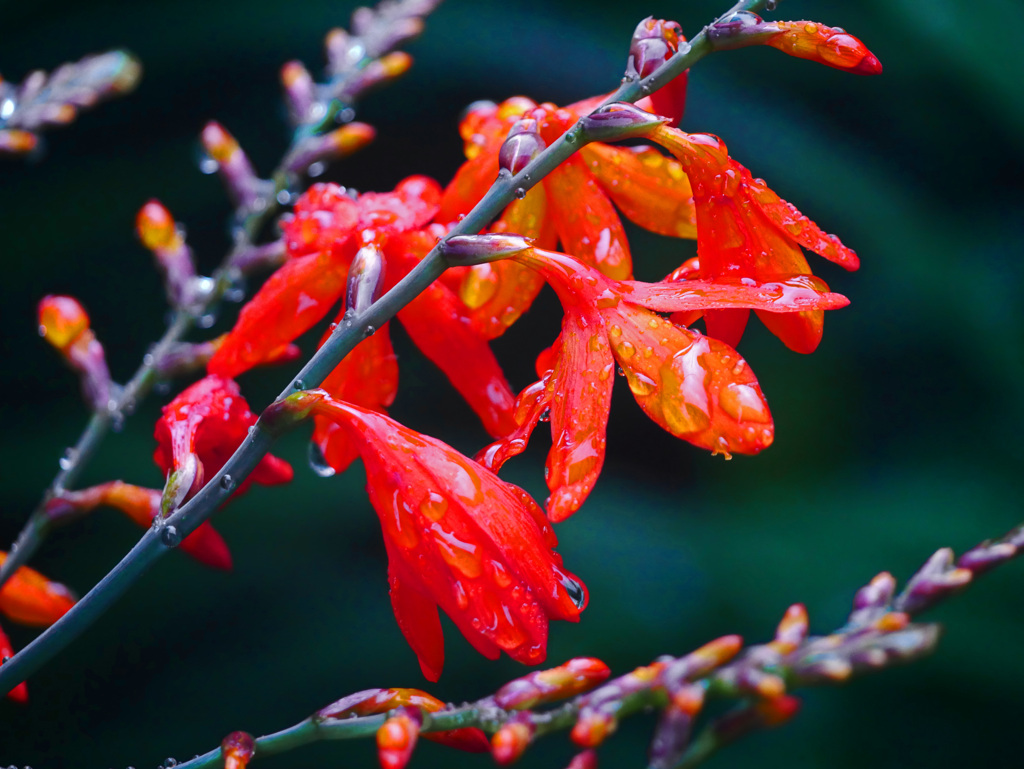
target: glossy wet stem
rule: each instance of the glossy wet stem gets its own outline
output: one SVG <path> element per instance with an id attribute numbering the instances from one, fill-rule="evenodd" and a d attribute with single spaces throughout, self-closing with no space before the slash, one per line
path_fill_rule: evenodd
<path id="1" fill-rule="evenodd" d="M 187 503 L 168 518 L 164 527 L 149 529 L 127 555 L 65 615 L 0 668 L 0 692 L 7 692 L 32 674 L 94 622 L 159 558 L 210 517 L 270 449 L 274 438 L 268 430 L 263 416 L 221 470 Z M 280 395 L 278 401 L 299 390 L 315 388 L 367 334 L 367 329 L 377 330 L 437 279 L 447 269 L 443 239 L 390 291 L 349 323 L 341 324 Z M 448 237 L 476 234 L 490 224 L 516 197 L 516 190 L 529 190 L 588 141 L 580 122 L 538 155 L 515 176 L 501 175 L 481 201 L 451 231 Z M 657 89 L 716 49 L 704 29 L 654 73 L 643 80 L 626 81 L 603 103 L 634 102 Z M 721 21 L 740 10 L 762 10 L 767 0 L 742 0 L 715 21 Z M 102 434 L 108 425 L 97 423 L 96 431 Z M 276 199 L 261 214 L 265 215 L 276 203 Z"/>

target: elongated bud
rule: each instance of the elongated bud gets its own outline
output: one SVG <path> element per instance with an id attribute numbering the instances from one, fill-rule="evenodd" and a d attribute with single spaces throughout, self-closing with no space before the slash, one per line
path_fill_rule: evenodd
<path id="1" fill-rule="evenodd" d="M 540 704 L 567 698 L 588 690 L 609 677 L 611 671 L 606 664 L 595 658 L 576 658 L 560 666 L 548 670 L 538 671 L 510 682 L 499 689 L 494 698 L 497 705 L 505 709 L 530 709 Z"/>
<path id="2" fill-rule="evenodd" d="M 38 137 L 29 131 L 17 129 L 0 130 L 0 153 L 15 154 L 25 154 L 32 151 L 38 145 Z"/>
<path id="3" fill-rule="evenodd" d="M 853 666 L 849 660 L 838 654 L 823 654 L 812 657 L 808 662 L 799 665 L 795 668 L 802 681 L 822 683 L 822 682 L 835 684 L 844 682 L 850 678 L 853 672 Z"/>
<path id="4" fill-rule="evenodd" d="M 744 692 L 763 698 L 771 698 L 778 697 L 784 694 L 786 690 L 785 683 L 782 678 L 754 667 L 742 667 L 736 677 L 736 684 Z"/>
<path id="5" fill-rule="evenodd" d="M 720 50 L 758 45 L 768 45 L 794 57 L 815 61 L 830 67 L 860 75 L 874 75 L 882 73 L 882 64 L 860 40 L 840 29 L 809 21 L 764 22 L 759 16 L 749 11 L 739 11 L 708 29 L 708 37 L 716 49 Z"/>
<path id="6" fill-rule="evenodd" d="M 50 295 L 41 300 L 38 309 L 39 333 L 59 351 L 69 366 L 78 374 L 84 398 L 94 411 L 106 410 L 108 406 L 112 384 L 103 348 L 89 327 L 89 317 L 77 301 L 71 297 Z"/>
<path id="7" fill-rule="evenodd" d="M 686 42 L 678 22 L 648 18 L 638 24 L 632 39 L 626 73 L 626 79 L 643 79 L 655 74 Z M 688 80 L 688 71 L 684 71 L 652 93 L 650 98 L 655 112 L 670 117 L 670 126 L 677 126 L 684 114 Z"/>
<path id="8" fill-rule="evenodd" d="M 796 697 L 789 695 L 783 695 L 760 701 L 753 705 L 761 720 L 763 726 L 770 727 L 779 726 L 794 717 L 800 709 L 801 701 Z"/>
<path id="9" fill-rule="evenodd" d="M 964 553 L 957 561 L 958 567 L 969 570 L 975 575 L 983 573 L 1000 564 L 1018 555 L 1018 546 L 1009 542 L 998 542 L 994 543 L 986 542 Z"/>
<path id="10" fill-rule="evenodd" d="M 69 347 L 84 333 L 89 331 L 90 321 L 88 315 L 77 300 L 68 296 L 49 295 L 42 299 L 38 307 L 39 333 L 60 352 L 66 355 Z"/>
<path id="11" fill-rule="evenodd" d="M 649 769 L 669 769 L 676 766 L 688 745 L 693 723 L 693 714 L 680 709 L 671 703 L 662 711 L 649 750 Z"/>
<path id="12" fill-rule="evenodd" d="M 377 86 L 395 80 L 409 70 L 412 65 L 413 59 L 408 53 L 396 51 L 371 61 L 354 75 L 352 84 L 347 87 L 346 91 L 360 93 Z"/>
<path id="13" fill-rule="evenodd" d="M 453 266 L 460 265 L 470 265 L 494 261 L 513 256 L 531 248 L 533 244 L 532 240 L 516 235 L 496 234 L 454 236 L 442 241 L 442 250 L 449 264 Z"/>
<path id="14" fill-rule="evenodd" d="M 498 160 L 500 169 L 505 170 L 514 175 L 522 171 L 538 152 L 544 149 L 546 145 L 540 135 L 538 124 L 535 119 L 524 117 L 516 122 L 510 129 L 507 137 L 499 151 Z"/>
<path id="15" fill-rule="evenodd" d="M 352 67 L 360 62 L 365 56 L 365 48 L 359 41 L 352 38 L 347 31 L 341 28 L 333 28 L 325 35 L 325 49 L 328 62 L 328 71 L 332 74 L 336 74 Z"/>
<path id="16" fill-rule="evenodd" d="M 309 121 L 315 98 L 315 90 L 313 78 L 302 62 L 292 60 L 283 65 L 280 76 L 286 102 L 291 120 L 293 124 L 300 125 Z"/>
<path id="17" fill-rule="evenodd" d="M 626 102 L 616 102 L 599 108 L 581 120 L 584 137 L 589 141 L 613 141 L 622 139 L 647 137 L 654 128 L 669 122 L 669 118 L 654 115 Z"/>
<path id="18" fill-rule="evenodd" d="M 261 202 L 265 205 L 264 195 L 270 183 L 257 177 L 252 164 L 234 137 L 215 121 L 211 121 L 204 128 L 201 135 L 201 141 L 205 150 L 218 165 L 218 171 L 233 202 L 247 210 L 254 210 L 260 207 Z"/>
<path id="19" fill-rule="evenodd" d="M 255 751 L 255 741 L 251 735 L 242 731 L 236 731 L 225 737 L 221 744 L 221 753 L 224 760 L 224 769 L 246 769 Z"/>
<path id="20" fill-rule="evenodd" d="M 305 173 L 313 163 L 345 157 L 363 148 L 375 138 L 376 132 L 372 126 L 359 122 L 352 122 L 325 134 L 309 137 L 300 144 L 286 162 L 286 169 L 293 173 Z"/>
<path id="21" fill-rule="evenodd" d="M 185 243 L 184 239 L 171 214 L 162 203 L 154 199 L 145 204 L 140 210 L 136 218 L 136 231 L 144 246 L 152 252 L 163 276 L 166 292 L 171 305 L 177 308 L 186 307 L 189 303 L 191 290 L 196 273 L 191 251 Z"/>
<path id="22" fill-rule="evenodd" d="M 379 729 L 376 736 L 379 759 L 382 769 L 404 769 L 410 759 L 418 737 L 422 717 L 417 709 L 401 707 L 395 711 L 395 715 L 388 719 Z"/>
<path id="23" fill-rule="evenodd" d="M 372 244 L 359 248 L 349 268 L 346 291 L 346 308 L 358 314 L 362 313 L 372 305 L 377 299 L 383 286 L 385 265 L 383 253 L 377 246 Z"/>
<path id="24" fill-rule="evenodd" d="M 936 552 L 916 574 L 909 580 L 907 585 L 894 604 L 895 609 L 912 615 L 923 611 L 954 592 L 966 586 L 971 580 L 973 576 L 972 572 L 964 568 L 953 567 L 953 551 L 948 548 L 942 548 Z"/>
<path id="25" fill-rule="evenodd" d="M 491 739 L 491 753 L 496 763 L 503 766 L 511 764 L 520 758 L 532 740 L 535 728 L 528 714 L 521 713 L 501 726 Z"/>
<path id="26" fill-rule="evenodd" d="M 737 635 L 730 635 L 713 640 L 687 655 L 669 664 L 666 674 L 667 679 L 675 681 L 685 679 L 695 679 L 700 678 L 729 661 L 742 649 L 742 638 Z"/>
<path id="27" fill-rule="evenodd" d="M 801 604 L 794 604 L 788 608 L 776 631 L 775 638 L 771 645 L 774 650 L 781 654 L 787 654 L 795 650 L 807 637 L 809 626 L 809 620 L 806 608 Z"/>

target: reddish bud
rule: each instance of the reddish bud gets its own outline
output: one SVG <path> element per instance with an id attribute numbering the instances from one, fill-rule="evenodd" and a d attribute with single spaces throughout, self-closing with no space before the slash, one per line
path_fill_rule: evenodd
<path id="1" fill-rule="evenodd" d="M 506 684 L 495 694 L 495 702 L 499 707 L 507 709 L 530 709 L 537 705 L 571 697 L 589 689 L 608 678 L 610 670 L 606 664 L 595 658 L 576 658 L 560 666 L 547 670 L 535 672 Z"/>
<path id="2" fill-rule="evenodd" d="M 68 349 L 81 335 L 89 330 L 90 320 L 82 306 L 73 297 L 50 295 L 40 301 L 38 308 L 39 334 L 62 353 L 66 354 Z"/>
<path id="3" fill-rule="evenodd" d="M 38 142 L 38 137 L 29 131 L 17 129 L 0 130 L 0 153 L 23 154 L 28 153 L 36 147 Z"/>
<path id="4" fill-rule="evenodd" d="M 808 634 L 809 620 L 806 608 L 801 604 L 793 604 L 786 612 L 776 631 L 775 638 L 771 645 L 774 650 L 781 654 L 787 654 L 795 650 Z"/>
<path id="5" fill-rule="evenodd" d="M 201 134 L 201 141 L 207 153 L 220 164 L 228 162 L 240 151 L 240 147 L 236 139 L 216 121 L 210 121 L 204 128 Z"/>
<path id="6" fill-rule="evenodd" d="M 224 769 L 245 769 L 255 752 L 255 741 L 251 735 L 242 731 L 236 731 L 225 737 L 221 744 L 221 752 L 224 759 Z"/>
<path id="7" fill-rule="evenodd" d="M 597 769 L 597 755 L 595 751 L 587 749 L 574 756 L 567 769 Z"/>
<path id="8" fill-rule="evenodd" d="M 418 737 L 420 724 L 420 717 L 416 710 L 402 707 L 378 729 L 376 736 L 379 761 L 383 769 L 404 769 L 410 759 Z"/>
<path id="9" fill-rule="evenodd" d="M 534 727 L 527 714 L 521 714 L 505 724 L 491 738 L 491 752 L 494 759 L 499 765 L 508 765 L 518 760 L 522 755 L 531 742 L 534 732 Z"/>
<path id="10" fill-rule="evenodd" d="M 533 158 L 538 153 L 546 146 L 540 134 L 536 119 L 524 117 L 516 122 L 510 129 L 506 140 L 502 143 L 498 155 L 499 168 L 507 171 L 513 175 L 517 174 L 524 169 Z"/>
<path id="11" fill-rule="evenodd" d="M 136 231 L 144 246 L 149 250 L 168 249 L 180 244 L 180 239 L 174 219 L 168 210 L 160 201 L 153 199 L 146 203 L 140 210 L 136 219 Z"/>
<path id="12" fill-rule="evenodd" d="M 598 711 L 588 711 L 581 713 L 570 734 L 572 741 L 581 747 L 588 748 L 597 747 L 610 735 L 614 732 L 617 726 L 617 721 L 611 714 Z"/>
<path id="13" fill-rule="evenodd" d="M 770 727 L 781 725 L 796 715 L 802 702 L 797 698 L 790 695 L 783 695 L 763 700 L 754 704 L 754 709 L 760 717 L 763 726 Z"/>

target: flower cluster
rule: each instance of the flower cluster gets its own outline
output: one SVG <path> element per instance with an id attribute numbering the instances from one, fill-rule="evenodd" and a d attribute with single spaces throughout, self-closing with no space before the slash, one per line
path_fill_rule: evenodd
<path id="1" fill-rule="evenodd" d="M 775 426 L 763 390 L 737 349 L 751 310 L 789 349 L 809 354 L 822 340 L 824 312 L 849 303 L 810 271 L 804 248 L 852 271 L 860 264 L 854 252 L 826 233 L 735 160 L 716 136 L 681 131 L 688 74 L 684 70 L 634 106 L 597 97 L 564 107 L 520 97 L 472 104 L 460 126 L 467 160 L 446 186 L 422 175 L 405 178 L 392 191 L 358 193 L 335 184 L 313 184 L 280 221 L 282 239 L 266 248 L 278 267 L 242 309 L 233 328 L 194 356 L 207 373 L 166 405 L 155 429 L 155 462 L 167 479 L 162 493 L 116 481 L 75 492 L 62 490 L 47 502 L 50 518 L 78 515 L 102 505 L 117 507 L 141 524 L 160 524 L 221 470 L 258 422 L 234 380 L 257 366 L 294 359 L 297 339 L 333 313 L 321 347 L 412 274 L 439 245 L 454 264 L 452 231 L 502 179 L 523 178 L 532 161 L 555 143 L 578 143 L 578 150 L 516 197 L 480 234 L 458 235 L 467 254 L 396 311 L 414 345 L 445 373 L 494 440 L 472 460 L 444 443 L 397 423 L 386 414 L 398 393 L 398 366 L 386 323 L 367 335 L 320 383 L 275 402 L 267 419 L 313 419 L 312 454 L 324 475 L 342 471 L 360 457 L 384 537 L 393 612 L 427 679 L 438 680 L 445 660 L 439 608 L 481 654 L 535 664 L 545 660 L 549 620 L 577 621 L 587 602 L 587 589 L 562 563 L 552 525 L 577 512 L 596 485 L 604 462 L 611 395 L 618 368 L 643 412 L 662 429 L 716 455 L 755 454 L 772 444 Z M 715 25 L 706 35 L 719 49 L 751 41 L 852 72 L 874 74 L 881 66 L 861 42 L 844 32 L 808 22 L 767 24 L 743 11 Z M 514 395 L 489 344 L 526 312 L 545 284 L 555 290 L 564 313 L 557 340 L 537 356 L 537 381 Z M 190 251 L 170 213 L 154 200 L 139 212 L 137 231 L 162 271 L 173 308 L 189 314 L 215 289 L 216 281 L 197 277 Z M 81 375 L 90 400 L 99 412 L 112 385 L 84 312 L 69 297 L 47 297 L 40 308 L 40 329 Z M 404 766 L 430 705 L 423 697 L 389 691 L 342 703 L 324 717 L 394 711 L 378 737 L 385 766 Z M 210 122 L 201 139 L 243 218 L 279 199 L 226 130 Z M 636 281 L 623 217 L 660 236 L 696 240 L 697 255 L 657 283 Z M 678 23 L 650 18 L 638 25 L 630 49 L 626 80 L 649 79 L 687 48 Z M 496 474 L 507 460 L 524 451 L 542 419 L 550 420 L 546 510 Z M 314 131 L 295 147 L 286 170 L 295 174 L 326 153 L 322 141 L 352 149 L 372 139 L 372 128 L 353 123 L 329 133 Z M 315 123 L 314 92 L 309 73 L 293 62 L 283 72 L 293 121 L 308 128 Z M 231 558 L 220 536 L 204 522 L 181 545 L 206 564 L 227 568 Z M 226 474 L 219 483 L 237 495 L 251 484 L 287 483 L 293 471 L 282 459 L 266 454 L 240 486 Z M 530 740 L 532 725 L 510 722 L 495 736 L 494 755 L 513 761 Z M 594 701 L 590 721 L 581 714 L 579 745 L 593 747 L 615 723 Z M 498 695 L 509 707 L 544 701 L 545 678 Z M 560 693 L 602 674 L 580 663 L 578 671 L 548 672 Z M 241 733 L 223 748 L 238 767 L 251 756 L 251 739 Z M 620 134 L 586 129 L 629 124 L 636 147 L 591 140 Z M 472 243 L 513 244 L 496 254 Z M 409 63 L 402 57 L 372 66 L 396 69 Z M 347 39 L 337 38 L 333 48 L 349 50 Z"/>

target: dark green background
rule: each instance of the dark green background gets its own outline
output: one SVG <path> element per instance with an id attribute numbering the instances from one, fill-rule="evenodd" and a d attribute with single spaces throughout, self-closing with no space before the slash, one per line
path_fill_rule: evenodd
<path id="1" fill-rule="evenodd" d="M 824 342 L 813 357 L 793 355 L 753 322 L 740 348 L 758 375 L 778 423 L 775 445 L 761 456 L 723 462 L 663 433 L 642 415 L 622 383 L 616 390 L 605 471 L 587 507 L 558 529 L 565 561 L 590 587 L 591 603 L 580 624 L 553 626 L 549 659 L 595 654 L 619 672 L 729 632 L 766 640 L 789 602 L 806 602 L 817 633 L 841 625 L 855 590 L 882 569 L 905 579 L 938 546 L 965 548 L 1021 520 L 1022 340 L 1024 105 L 1019 84 L 1024 72 L 1015 0 L 866 0 L 860 3 L 785 1 L 776 17 L 839 24 L 864 39 L 886 66 L 882 78 L 857 78 L 764 48 L 713 56 L 694 69 L 685 129 L 719 133 L 737 159 L 862 256 L 863 269 L 850 275 L 812 255 L 812 267 L 853 304 L 829 316 Z M 147 67 L 140 90 L 48 135 L 48 152 L 40 163 L 0 165 L 2 376 L 0 463 L 0 542 L 9 543 L 86 420 L 74 379 L 35 334 L 34 304 L 46 293 L 74 293 L 88 307 L 116 378 L 126 378 L 162 327 L 165 313 L 159 279 L 132 232 L 134 214 L 149 197 L 161 198 L 185 225 L 205 270 L 226 250 L 227 204 L 216 179 L 197 172 L 195 137 L 206 119 L 217 118 L 236 134 L 261 170 L 269 170 L 286 142 L 276 71 L 290 57 L 320 68 L 322 33 L 347 21 L 349 3 L 108 2 L 0 5 L 0 72 L 10 79 L 109 47 L 129 46 Z M 286 437 L 278 450 L 300 470 L 292 486 L 252 492 L 216 518 L 236 558 L 233 575 L 208 572 L 178 553 L 163 561 L 104 618 L 32 680 L 29 707 L 0 702 L 0 764 L 33 765 L 36 769 L 142 767 L 207 751 L 235 728 L 261 734 L 293 723 L 335 698 L 364 687 L 426 685 L 390 614 L 379 527 L 363 493 L 360 468 L 326 482 L 303 470 L 305 434 Z M 836 689 L 808 691 L 800 718 L 783 729 L 753 737 L 713 760 L 717 766 L 882 767 L 1014 765 L 1024 703 L 1024 565 L 999 570 L 933 616 L 949 628 L 935 657 Z M 724 1 L 481 4 L 448 0 L 411 49 L 417 64 L 401 83 L 365 99 L 358 114 L 380 130 L 376 144 L 328 175 L 360 189 L 387 189 L 409 172 L 449 178 L 462 158 L 456 127 L 460 109 L 471 100 L 522 94 L 563 103 L 615 87 L 633 26 L 646 14 L 678 19 L 690 33 L 725 8 Z M 439 374 L 396 332 L 403 376 L 396 416 L 471 453 L 487 441 L 474 418 Z M 82 593 L 116 563 L 139 533 L 115 513 L 105 512 L 54 537 L 33 564 Z M 96 458 L 85 482 L 123 479 L 158 486 L 150 433 L 162 397 L 153 397 Z M 448 623 L 446 674 L 430 691 L 450 700 L 480 697 L 523 670 L 513 662 L 481 659 Z M 557 334 L 557 303 L 550 295 L 496 347 L 516 389 L 530 382 L 532 355 Z M 376 766 L 371 743 L 319 745 L 265 762 L 267 769 Z M 657 279 L 693 252 L 693 245 L 638 233 L 633 242 L 639 277 Z M 642 767 L 653 719 L 631 721 L 603 750 L 603 767 Z M 542 436 L 506 475 L 542 498 Z M 268 370 L 242 378 L 253 406 L 262 408 L 287 379 L 287 370 Z M 569 761 L 568 741 L 559 735 L 532 750 L 523 765 L 556 769 Z M 460 756 L 426 743 L 413 766 L 490 766 L 488 757 Z M 4 622 L 18 648 L 34 633 Z"/>

